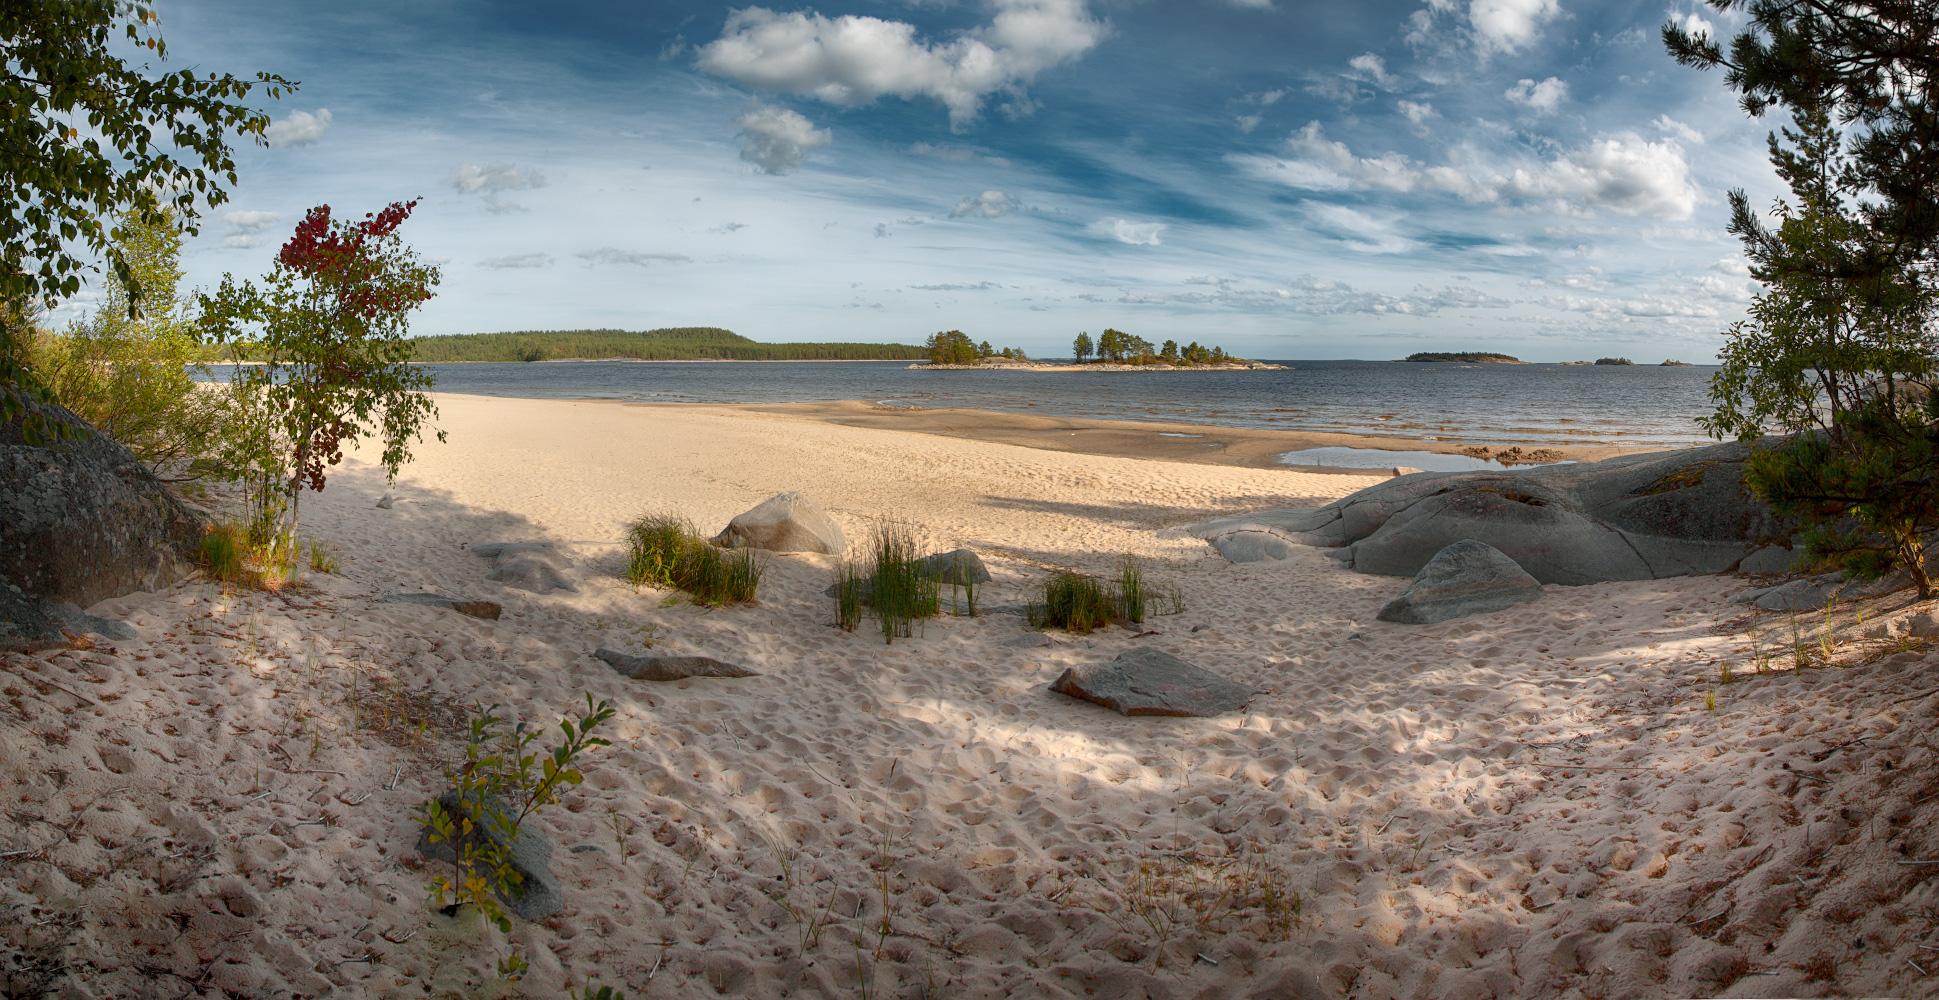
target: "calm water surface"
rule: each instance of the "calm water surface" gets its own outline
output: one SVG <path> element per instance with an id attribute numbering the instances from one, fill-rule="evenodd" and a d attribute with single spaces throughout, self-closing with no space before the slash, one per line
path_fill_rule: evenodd
<path id="1" fill-rule="evenodd" d="M 1177 422 L 1273 429 L 1346 432 L 1451 441 L 1673 446 L 1706 441 L 1692 419 L 1709 412 L 1705 394 L 1714 367 L 1505 365 L 1292 360 L 1282 371 L 1196 372 L 1192 371 L 1051 373 L 1007 371 L 928 371 L 908 368 L 906 362 L 720 363 L 585 362 L 430 364 L 441 392 L 537 398 L 593 398 L 651 402 L 773 403 L 854 400 L 903 406 L 964 407 L 1068 417 Z"/>

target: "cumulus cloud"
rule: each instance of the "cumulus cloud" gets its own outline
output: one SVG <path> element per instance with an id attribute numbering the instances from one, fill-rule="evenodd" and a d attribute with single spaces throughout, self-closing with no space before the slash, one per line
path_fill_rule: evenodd
<path id="1" fill-rule="evenodd" d="M 1410 17 L 1407 41 L 1416 47 L 1446 46 L 1454 39 L 1467 43 L 1483 61 L 1494 55 L 1515 53 L 1531 46 L 1540 36 L 1542 28 L 1560 13 L 1559 0 L 1428 0 L 1428 6 Z"/>
<path id="2" fill-rule="evenodd" d="M 1373 53 L 1367 53 L 1350 59 L 1348 64 L 1355 78 L 1366 80 L 1384 88 L 1390 88 L 1398 82 L 1396 78 L 1389 74 L 1381 57 Z"/>
<path id="3" fill-rule="evenodd" d="M 1682 21 L 1680 25 L 1686 32 L 1693 36 L 1715 36 L 1714 24 L 1695 13 L 1689 13 Z"/>
<path id="4" fill-rule="evenodd" d="M 264 131 L 265 140 L 273 147 L 289 147 L 315 144 L 321 139 L 332 121 L 332 113 L 327 109 L 319 108 L 314 114 L 302 111 L 294 111 L 285 119 L 273 122 Z"/>
<path id="5" fill-rule="evenodd" d="M 1431 118 L 1440 117 L 1431 104 L 1423 102 L 1415 102 L 1403 99 L 1397 102 L 1397 106 L 1403 115 L 1416 125 L 1420 125 Z"/>
<path id="6" fill-rule="evenodd" d="M 1603 209 L 1626 215 L 1646 215 L 1669 219 L 1687 219 L 1694 211 L 1697 198 L 1681 148 L 1671 142 L 1653 142 L 1630 132 L 1617 133 L 1546 161 L 1492 168 L 1464 150 L 1456 150 L 1456 165 L 1426 167 L 1396 152 L 1373 158 L 1356 156 L 1344 144 L 1327 139 L 1316 121 L 1290 136 L 1285 158 L 1235 154 L 1229 161 L 1256 176 L 1306 190 L 1329 191 L 1351 190 L 1436 191 L 1453 194 L 1473 203 L 1536 205 L 1573 215 Z"/>
<path id="7" fill-rule="evenodd" d="M 549 266 L 552 262 L 552 256 L 544 252 L 511 255 L 480 260 L 478 266 L 490 269 L 534 269 Z"/>
<path id="8" fill-rule="evenodd" d="M 968 216 L 991 218 L 1001 217 L 1017 210 L 1021 206 L 1010 195 L 1000 190 L 985 190 L 979 194 L 962 199 L 951 213 L 951 218 L 960 218 Z"/>
<path id="9" fill-rule="evenodd" d="M 1526 78 L 1520 80 L 1503 94 L 1511 102 L 1529 109 L 1539 114 L 1553 113 L 1568 96 L 1568 85 L 1557 77 L 1550 77 L 1539 82 Z"/>
<path id="10" fill-rule="evenodd" d="M 258 235 L 281 219 L 277 212 L 241 210 L 226 213 L 221 217 L 225 227 L 225 246 L 237 248 L 248 248 L 262 245 Z"/>
<path id="11" fill-rule="evenodd" d="M 1110 236 L 1123 243 L 1134 245 L 1161 245 L 1161 233 L 1168 228 L 1168 224 L 1149 222 L 1138 222 L 1121 218 L 1105 218 L 1093 223 L 1089 228 L 1093 233 Z"/>
<path id="12" fill-rule="evenodd" d="M 482 194 L 486 209 L 496 214 L 527 210 L 523 207 L 502 197 L 502 192 L 543 188 L 547 183 L 546 178 L 536 170 L 522 170 L 511 164 L 500 162 L 492 162 L 482 165 L 461 163 L 448 181 L 460 194 Z"/>
<path id="13" fill-rule="evenodd" d="M 791 110 L 775 107 L 760 107 L 735 121 L 745 139 L 740 159 L 754 164 L 767 174 L 780 175 L 799 167 L 807 153 L 832 141 L 831 130 L 816 129 L 807 118 Z"/>
<path id="14" fill-rule="evenodd" d="M 1747 261 L 1740 257 L 1725 257 L 1709 265 L 1710 270 L 1723 274 L 1738 277 L 1749 277 L 1751 272 Z"/>
<path id="15" fill-rule="evenodd" d="M 1237 116 L 1236 121 L 1239 128 L 1242 133 L 1251 133 L 1263 120 L 1263 116 L 1255 114 L 1256 115 Z"/>
<path id="16" fill-rule="evenodd" d="M 961 127 L 979 116 L 984 98 L 999 91 L 1012 95 L 1011 110 L 1021 113 L 1031 107 L 1021 89 L 1044 70 L 1083 55 L 1102 40 L 1109 28 L 1090 14 L 1084 0 L 995 0 L 996 13 L 991 23 L 936 44 L 919 40 L 912 24 L 850 14 L 832 18 L 809 12 L 781 13 L 758 6 L 735 10 L 727 19 L 721 37 L 699 50 L 699 68 L 757 89 L 811 96 L 832 104 L 863 105 L 884 96 L 934 98 L 948 109 L 953 127 Z"/>
<path id="17" fill-rule="evenodd" d="M 690 262 L 691 258 L 682 254 L 663 252 L 649 252 L 629 251 L 609 246 L 596 249 L 577 252 L 574 256 L 590 264 L 624 264 L 638 266 L 648 266 L 655 263 L 669 263 Z"/>

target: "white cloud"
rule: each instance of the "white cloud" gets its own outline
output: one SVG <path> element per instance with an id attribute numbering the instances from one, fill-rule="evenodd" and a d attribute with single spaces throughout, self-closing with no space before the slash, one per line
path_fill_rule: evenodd
<path id="1" fill-rule="evenodd" d="M 225 246 L 237 248 L 248 248 L 262 245 L 258 237 L 266 229 L 280 220 L 280 214 L 266 211 L 240 210 L 226 213 L 221 217 L 225 227 Z"/>
<path id="2" fill-rule="evenodd" d="M 334 117 L 328 109 L 319 108 L 314 114 L 296 110 L 283 120 L 274 122 L 265 129 L 264 138 L 273 147 L 289 147 L 315 144 L 321 139 Z"/>
<path id="3" fill-rule="evenodd" d="M 1677 137 L 1693 144 L 1702 144 L 1706 141 L 1704 135 L 1692 127 L 1680 121 L 1673 119 L 1666 115 L 1661 115 L 1651 123 L 1664 133 Z"/>
<path id="4" fill-rule="evenodd" d="M 1398 109 L 1413 123 L 1417 125 L 1423 124 L 1426 120 L 1440 116 L 1429 103 L 1400 100 L 1397 104 Z"/>
<path id="5" fill-rule="evenodd" d="M 1011 196 L 1000 190 L 986 190 L 977 195 L 962 199 L 950 214 L 953 219 L 974 215 L 984 218 L 997 218 L 1017 210 L 1021 206 Z"/>
<path id="6" fill-rule="evenodd" d="M 1512 303 L 1463 286 L 1451 285 L 1435 291 L 1420 286 L 1408 295 L 1400 296 L 1360 290 L 1338 280 L 1303 276 L 1290 282 L 1282 297 L 1290 299 L 1296 311 L 1313 314 L 1433 315 L 1445 309 L 1471 308 L 1506 308 Z"/>
<path id="7" fill-rule="evenodd" d="M 1690 13 L 1681 21 L 1681 26 L 1689 35 L 1715 37 L 1714 24 L 1695 13 Z"/>
<path id="8" fill-rule="evenodd" d="M 1263 120 L 1263 116 L 1254 114 L 1256 115 L 1237 116 L 1236 121 L 1239 128 L 1242 133 L 1251 133 Z"/>
<path id="9" fill-rule="evenodd" d="M 550 265 L 553 259 L 548 253 L 539 252 L 537 253 L 518 254 L 480 260 L 478 266 L 491 269 L 529 269 L 542 268 Z"/>
<path id="10" fill-rule="evenodd" d="M 1347 248 L 1364 253 L 1401 253 L 1417 248 L 1418 244 L 1396 233 L 1397 217 L 1381 217 L 1349 207 L 1319 202 L 1309 202 L 1302 206 L 1305 213 L 1316 226 L 1335 235 Z"/>
<path id="11" fill-rule="evenodd" d="M 1406 42 L 1416 47 L 1449 47 L 1458 40 L 1471 46 L 1483 61 L 1497 54 L 1510 54 L 1528 48 L 1539 38 L 1542 28 L 1560 13 L 1559 0 L 1445 0 L 1428 0 L 1427 5 L 1409 18 Z M 1455 19 L 1457 26 L 1451 31 L 1443 31 L 1441 24 L 1443 17 Z"/>
<path id="12" fill-rule="evenodd" d="M 493 161 L 482 166 L 462 162 L 448 181 L 460 194 L 483 193 L 486 210 L 497 214 L 525 211 L 524 207 L 501 197 L 501 192 L 538 189 L 547 185 L 547 179 L 536 170 L 522 170 L 511 164 Z"/>
<path id="13" fill-rule="evenodd" d="M 1559 13 L 1559 0 L 1472 0 L 1468 12 L 1468 19 L 1474 33 L 1477 47 L 1484 57 L 1491 53 L 1512 53 L 1528 47 L 1536 40 L 1542 27 Z"/>
<path id="14" fill-rule="evenodd" d="M 913 154 L 951 162 L 965 162 L 980 161 L 1007 168 L 1013 166 L 1012 161 L 1006 158 L 987 155 L 968 148 L 934 144 L 919 141 L 912 144 L 908 151 Z"/>
<path id="15" fill-rule="evenodd" d="M 1709 269 L 1722 274 L 1739 277 L 1749 277 L 1751 273 L 1747 261 L 1739 257 L 1725 257 L 1709 265 Z"/>
<path id="16" fill-rule="evenodd" d="M 912 290 L 935 291 L 980 291 L 1001 290 L 1005 286 L 986 280 L 975 284 L 950 283 L 907 286 Z"/>
<path id="17" fill-rule="evenodd" d="M 1348 64 L 1355 78 L 1370 81 L 1384 88 L 1390 88 L 1399 81 L 1387 72 L 1383 58 L 1373 53 L 1367 53 L 1350 59 Z"/>
<path id="18" fill-rule="evenodd" d="M 832 131 L 824 129 L 816 129 L 807 118 L 791 110 L 775 107 L 761 107 L 735 120 L 746 140 L 740 158 L 756 165 L 764 172 L 771 175 L 784 174 L 800 166 L 807 152 L 830 143 L 832 139 Z"/>
<path id="19" fill-rule="evenodd" d="M 1269 106 L 1279 101 L 1290 92 L 1290 88 L 1280 88 L 1262 92 L 1255 95 L 1249 95 L 1246 99 L 1257 103 L 1263 106 Z"/>
<path id="20" fill-rule="evenodd" d="M 1550 77 L 1538 82 L 1525 78 L 1520 80 L 1503 94 L 1509 101 L 1527 108 L 1539 114 L 1553 113 L 1568 96 L 1568 84 L 1555 77 Z"/>
<path id="21" fill-rule="evenodd" d="M 1261 10 L 1273 9 L 1273 0 L 1229 0 L 1233 5 L 1242 8 Z"/>
<path id="22" fill-rule="evenodd" d="M 917 40 L 913 24 L 851 14 L 833 18 L 806 12 L 781 13 L 760 7 L 747 7 L 729 14 L 721 37 L 699 50 L 699 67 L 757 89 L 806 95 L 835 104 L 862 105 L 883 96 L 934 98 L 948 108 L 953 128 L 977 118 L 984 98 L 999 91 L 1013 95 L 1012 110 L 1029 110 L 1021 89 L 1043 70 L 1083 55 L 1102 40 L 1109 28 L 1090 14 L 1083 0 L 995 0 L 996 14 L 991 23 L 936 45 Z"/>
<path id="23" fill-rule="evenodd" d="M 1548 161 L 1491 169 L 1466 150 L 1454 150 L 1456 165 L 1426 167 L 1394 152 L 1373 159 L 1354 155 L 1344 144 L 1326 139 L 1316 121 L 1288 138 L 1289 158 L 1235 155 L 1227 160 L 1256 176 L 1306 190 L 1433 190 L 1454 194 L 1470 202 L 1534 205 L 1573 215 L 1603 208 L 1621 214 L 1684 220 L 1693 213 L 1697 198 L 1681 148 L 1670 142 L 1651 142 L 1629 131 L 1604 138 Z"/>
<path id="24" fill-rule="evenodd" d="M 691 258 L 682 254 L 663 252 L 644 252 L 623 250 L 609 246 L 596 249 L 578 252 L 574 255 L 590 264 L 625 264 L 639 266 L 648 266 L 654 263 L 669 263 L 690 262 Z"/>
<path id="25" fill-rule="evenodd" d="M 1094 222 L 1089 228 L 1091 232 L 1112 237 L 1124 244 L 1160 246 L 1162 232 L 1168 228 L 1168 224 L 1149 222 L 1138 222 L 1121 218 L 1105 218 Z"/>
<path id="26" fill-rule="evenodd" d="M 738 222 L 730 222 L 719 226 L 710 228 L 708 232 L 716 234 L 731 234 L 741 229 L 747 228 L 747 224 Z"/>

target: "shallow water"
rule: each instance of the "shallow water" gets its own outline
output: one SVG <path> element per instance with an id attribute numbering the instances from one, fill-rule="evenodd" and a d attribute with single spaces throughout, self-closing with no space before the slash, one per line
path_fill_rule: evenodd
<path id="1" fill-rule="evenodd" d="M 1483 460 L 1467 456 L 1418 451 L 1396 451 L 1339 447 L 1324 447 L 1286 452 L 1278 458 L 1288 465 L 1362 469 L 1408 467 L 1429 472 L 1452 472 L 1524 468 L 1530 465 L 1508 466 L 1492 459 Z"/>
<path id="2" fill-rule="evenodd" d="M 1290 360 L 1278 371 L 1043 372 L 909 369 L 906 362 L 581 362 L 430 365 L 442 392 L 541 398 L 600 398 L 655 402 L 771 403 L 856 400 L 904 406 L 963 407 L 1070 417 L 1177 422 L 1288 430 L 1347 432 L 1433 440 L 1490 443 L 1506 441 L 1553 445 L 1678 446 L 1706 440 L 1692 419 L 1709 411 L 1706 394 L 1713 367 L 1511 365 Z"/>

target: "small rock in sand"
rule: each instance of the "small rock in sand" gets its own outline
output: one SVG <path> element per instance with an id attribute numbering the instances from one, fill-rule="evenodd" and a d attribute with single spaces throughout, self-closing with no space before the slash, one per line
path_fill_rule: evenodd
<path id="1" fill-rule="evenodd" d="M 743 547 L 785 552 L 807 552 L 839 555 L 846 551 L 846 542 L 840 527 L 822 511 L 804 498 L 800 492 L 785 492 L 777 495 L 735 518 L 712 542 L 722 547 Z"/>
<path id="2" fill-rule="evenodd" d="M 945 585 L 950 584 L 965 586 L 978 585 L 989 582 L 992 577 L 984 563 L 974 551 L 966 548 L 961 548 L 948 552 L 933 554 L 920 560 L 924 575 L 938 580 Z"/>
<path id="3" fill-rule="evenodd" d="M 1417 468 L 1401 466 L 1396 466 L 1391 469 L 1391 477 L 1397 477 L 1421 473 L 1423 470 Z"/>
<path id="4" fill-rule="evenodd" d="M 675 681 L 691 677 L 722 677 L 727 678 L 757 676 L 755 672 L 740 666 L 704 656 L 664 656 L 650 657 L 636 656 L 606 648 L 599 648 L 592 655 L 606 662 L 617 672 L 632 679 L 656 681 Z"/>
<path id="5" fill-rule="evenodd" d="M 391 509 L 393 505 L 394 499 L 391 494 L 385 494 L 376 502 L 375 507 L 382 509 Z"/>
<path id="6" fill-rule="evenodd" d="M 1050 686 L 1050 690 L 1111 708 L 1127 716 L 1213 716 L 1240 709 L 1256 693 L 1255 689 L 1202 670 L 1170 654 L 1149 647 L 1127 650 L 1109 663 L 1085 664 L 1066 669 Z"/>
<path id="7" fill-rule="evenodd" d="M 1409 586 L 1377 613 L 1379 620 L 1407 624 L 1431 624 L 1473 614 L 1499 610 L 1543 596 L 1541 584 L 1508 556 L 1493 547 L 1472 539 L 1464 539 L 1444 547 L 1418 572 Z"/>
<path id="8" fill-rule="evenodd" d="M 429 593 L 399 593 L 387 595 L 381 599 L 383 603 L 405 603 L 447 609 L 472 617 L 487 620 L 499 620 L 503 609 L 497 602 L 460 600 Z"/>
<path id="9" fill-rule="evenodd" d="M 1022 635 L 1004 642 L 1003 645 L 1007 647 L 1030 648 L 1038 648 L 1054 645 L 1054 640 L 1039 631 Z"/>
<path id="10" fill-rule="evenodd" d="M 475 839 L 488 838 L 501 850 L 509 846 L 508 861 L 512 870 L 521 876 L 515 889 L 497 894 L 504 905 L 522 919 L 537 921 L 564 910 L 559 881 L 549 869 L 549 860 L 554 848 L 551 842 L 532 828 L 535 824 L 521 824 L 516 841 L 508 845 L 503 832 L 490 822 L 482 822 L 470 836 Z M 456 854 L 449 842 L 430 843 L 428 830 L 421 834 L 416 849 L 420 854 L 446 864 L 456 864 Z M 460 793 L 454 788 L 444 792 L 436 801 L 449 815 L 456 816 L 460 807 Z M 487 811 L 504 811 L 508 808 L 494 796 L 487 795 L 481 803 Z"/>

